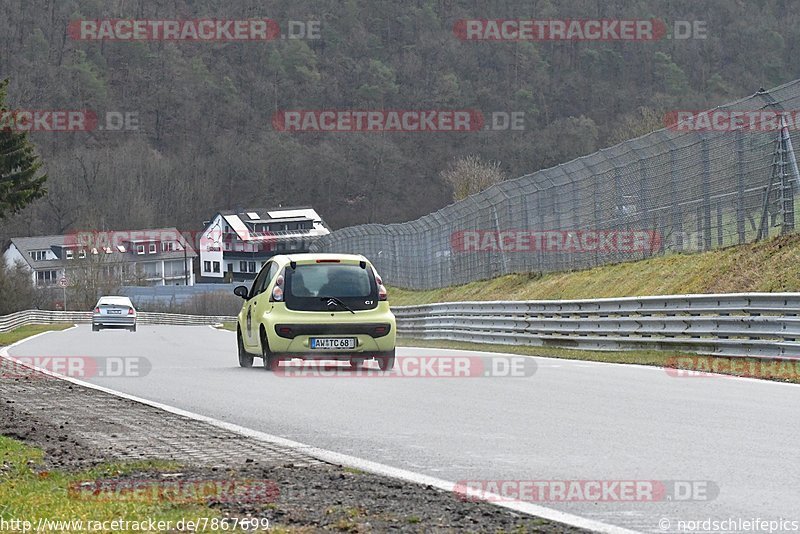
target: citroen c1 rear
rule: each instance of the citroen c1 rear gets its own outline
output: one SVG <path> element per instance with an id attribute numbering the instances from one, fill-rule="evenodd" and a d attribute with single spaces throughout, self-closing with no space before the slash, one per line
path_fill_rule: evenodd
<path id="1" fill-rule="evenodd" d="M 252 367 L 254 358 L 261 357 L 266 370 L 275 370 L 281 360 L 293 358 L 348 361 L 352 367 L 360 367 L 368 360 L 376 360 L 380 370 L 390 370 L 395 362 L 396 323 L 387 299 L 387 291 L 379 274 L 365 256 L 344 254 L 295 254 L 273 256 L 262 268 L 249 289 L 245 286 L 237 286 L 233 292 L 245 300 L 237 319 L 237 342 L 240 367 Z"/>

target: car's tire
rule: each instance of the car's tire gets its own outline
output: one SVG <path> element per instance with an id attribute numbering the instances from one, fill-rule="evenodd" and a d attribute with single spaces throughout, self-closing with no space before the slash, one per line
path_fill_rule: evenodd
<path id="1" fill-rule="evenodd" d="M 92 331 L 95 332 L 99 331 L 100 329 L 99 325 L 92 324 Z"/>
<path id="2" fill-rule="evenodd" d="M 392 370 L 395 364 L 395 354 L 396 350 L 392 349 L 391 351 L 387 351 L 376 354 L 376 359 L 378 363 L 379 369 L 382 371 L 388 371 Z"/>
<path id="3" fill-rule="evenodd" d="M 137 330 L 137 328 L 135 324 L 129 329 L 132 332 L 136 332 Z"/>
<path id="4" fill-rule="evenodd" d="M 240 367 L 247 368 L 252 367 L 253 363 L 253 356 L 246 352 L 241 335 L 240 331 L 237 331 L 237 338 L 238 358 Z"/>
<path id="5" fill-rule="evenodd" d="M 351 358 L 349 363 L 351 367 L 355 369 L 359 369 L 363 367 L 364 362 L 364 358 Z"/>
<path id="6" fill-rule="evenodd" d="M 262 330 L 261 335 L 261 341 L 263 365 L 265 370 L 273 372 L 278 370 L 280 358 L 271 351 L 269 347 L 269 343 L 266 335 Z"/>

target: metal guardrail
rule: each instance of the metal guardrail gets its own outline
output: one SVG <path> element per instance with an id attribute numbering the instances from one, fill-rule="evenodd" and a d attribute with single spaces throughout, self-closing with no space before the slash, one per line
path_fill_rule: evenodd
<path id="1" fill-rule="evenodd" d="M 621 350 L 640 349 L 673 350 L 733 356 L 800 358 L 800 293 L 742 293 L 633 297 L 575 300 L 455 302 L 391 307 L 396 316 L 399 336 L 513 345 L 548 346 L 598 350 Z M 91 312 L 75 312 L 28 310 L 0 317 L 0 333 L 28 324 L 85 323 L 91 322 Z M 152 312 L 138 312 L 139 324 L 192 325 L 208 325 L 236 321 L 234 316 L 199 316 Z"/>
<path id="2" fill-rule="evenodd" d="M 7 332 L 21 326 L 33 324 L 79 324 L 91 322 L 92 312 L 81 312 L 38 310 L 27 310 L 0 317 L 0 332 Z M 140 324 L 157 324 L 190 326 L 195 325 L 200 326 L 235 321 L 235 316 L 201 316 L 151 312 L 137 312 L 137 319 Z"/>
<path id="3" fill-rule="evenodd" d="M 513 345 L 550 346 L 597 350 L 627 350 L 638 349 L 675 350 L 732 356 L 800 358 L 800 293 L 744 293 L 612 298 L 584 300 L 453 302 L 392 308 L 397 319 L 398 334 L 407 337 Z"/>

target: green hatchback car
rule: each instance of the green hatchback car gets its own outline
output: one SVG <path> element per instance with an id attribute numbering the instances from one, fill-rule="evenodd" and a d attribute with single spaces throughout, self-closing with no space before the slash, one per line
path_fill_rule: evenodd
<path id="1" fill-rule="evenodd" d="M 395 361 L 396 323 L 387 300 L 387 292 L 380 277 L 370 262 L 364 256 L 344 254 L 294 254 L 273 256 L 263 267 L 249 289 L 245 286 L 237 286 L 233 292 L 245 300 L 237 320 L 237 338 L 239 365 L 251 368 L 255 357 L 262 357 L 265 369 L 276 370 L 281 359 L 347 360 L 353 368 L 362 366 L 366 360 L 375 359 L 382 371 L 393 369 Z"/>

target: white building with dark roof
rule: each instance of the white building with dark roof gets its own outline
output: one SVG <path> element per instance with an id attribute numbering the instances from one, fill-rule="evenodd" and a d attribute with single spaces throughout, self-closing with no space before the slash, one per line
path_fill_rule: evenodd
<path id="1" fill-rule="evenodd" d="M 218 212 L 206 225 L 199 242 L 199 278 L 203 282 L 243 281 L 252 280 L 269 258 L 277 254 L 308 252 L 310 245 L 324 235 L 330 234 L 330 230 L 315 210 L 310 207 L 294 207 L 290 208 L 256 208 Z"/>
<path id="2" fill-rule="evenodd" d="M 105 277 L 116 280 L 125 285 L 194 285 L 193 263 L 198 254 L 176 228 L 160 228 L 134 231 L 83 232 L 77 234 L 11 238 L 10 245 L 3 255 L 7 266 L 21 264 L 30 269 L 33 282 L 38 286 L 56 285 L 63 278 L 70 282 L 70 272 L 85 271 L 88 266 L 95 265 Z"/>

